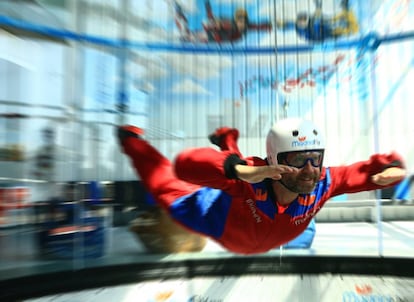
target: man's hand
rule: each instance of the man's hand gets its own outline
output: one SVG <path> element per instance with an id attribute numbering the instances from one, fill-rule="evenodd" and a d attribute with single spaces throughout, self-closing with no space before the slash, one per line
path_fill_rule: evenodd
<path id="1" fill-rule="evenodd" d="M 371 176 L 371 179 L 374 184 L 382 186 L 386 186 L 398 181 L 400 181 L 404 179 L 406 175 L 406 170 L 402 168 L 396 167 L 390 167 L 381 172 Z"/>
<path id="2" fill-rule="evenodd" d="M 284 165 L 260 166 L 235 165 L 235 169 L 237 174 L 238 179 L 251 183 L 257 183 L 267 178 L 272 178 L 270 179 L 278 180 L 282 178 L 282 174 L 287 173 L 292 173 L 297 172 L 297 168 L 292 167 Z"/>
<path id="3" fill-rule="evenodd" d="M 285 22 L 283 20 L 277 19 L 276 18 L 275 25 L 276 23 L 276 28 L 283 28 L 285 26 Z"/>

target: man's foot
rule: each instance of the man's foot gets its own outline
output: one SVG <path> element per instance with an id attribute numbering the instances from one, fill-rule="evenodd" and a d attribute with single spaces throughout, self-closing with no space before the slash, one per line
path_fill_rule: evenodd
<path id="1" fill-rule="evenodd" d="M 142 135 L 144 134 L 144 130 L 140 128 L 130 125 L 122 125 L 124 126 L 119 126 L 117 129 L 117 136 L 120 143 L 122 143 L 125 138 L 129 137 L 133 137 L 137 138 L 142 139 Z"/>
<path id="2" fill-rule="evenodd" d="M 233 136 L 234 141 L 238 141 L 237 140 L 239 136 L 239 132 L 237 129 L 233 128 L 226 127 L 223 127 L 216 129 L 216 131 L 208 136 L 209 139 L 211 143 L 221 148 L 223 147 L 221 144 L 225 142 L 225 138 L 230 135 Z"/>
<path id="3" fill-rule="evenodd" d="M 340 5 L 340 7 L 344 10 L 349 10 L 349 0 L 341 0 Z"/>
<path id="4" fill-rule="evenodd" d="M 322 10 L 322 0 L 314 0 L 315 8 L 318 10 Z"/>

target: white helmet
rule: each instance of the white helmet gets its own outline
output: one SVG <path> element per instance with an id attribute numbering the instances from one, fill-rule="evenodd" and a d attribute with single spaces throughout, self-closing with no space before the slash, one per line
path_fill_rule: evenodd
<path id="1" fill-rule="evenodd" d="M 315 124 L 309 121 L 296 118 L 287 118 L 279 121 L 273 125 L 268 134 L 266 140 L 267 160 L 270 165 L 274 165 L 278 164 L 278 155 L 282 153 L 289 152 L 319 150 L 323 151 L 325 148 L 325 143 L 321 132 Z"/>

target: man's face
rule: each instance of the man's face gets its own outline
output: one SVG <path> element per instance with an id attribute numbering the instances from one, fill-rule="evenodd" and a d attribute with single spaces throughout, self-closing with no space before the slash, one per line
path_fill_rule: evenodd
<path id="1" fill-rule="evenodd" d="M 290 191 L 300 194 L 307 194 L 313 191 L 316 185 L 320 178 L 321 173 L 321 169 L 323 158 L 323 151 L 312 151 L 310 152 L 294 152 L 286 153 L 282 158 L 281 163 L 298 168 L 297 172 L 283 174 L 281 181 Z"/>
<path id="2" fill-rule="evenodd" d="M 309 18 L 305 16 L 301 16 L 300 18 L 299 16 L 296 23 L 299 28 L 306 28 L 308 26 Z"/>
<path id="3" fill-rule="evenodd" d="M 237 27 L 239 31 L 244 31 L 246 27 L 246 18 L 243 16 L 238 16 L 237 18 L 236 16 L 235 22 Z"/>

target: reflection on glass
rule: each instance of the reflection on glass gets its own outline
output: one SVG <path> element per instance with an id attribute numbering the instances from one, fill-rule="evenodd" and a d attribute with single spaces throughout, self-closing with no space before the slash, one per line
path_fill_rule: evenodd
<path id="1" fill-rule="evenodd" d="M 315 45 L 303 52 L 300 47 L 310 45 L 294 33 L 282 33 L 274 28 L 270 32 L 250 33 L 234 44 L 208 45 L 188 51 L 176 30 L 175 11 L 167 0 L 129 1 L 131 7 L 123 7 L 124 1 L 75 1 L 56 1 L 38 1 L 44 4 L 33 10 L 46 13 L 48 20 L 24 14 L 24 10 L 8 9 L 1 4 L 1 16 L 27 22 L 28 28 L 13 30 L 0 19 L 0 224 L 0 278 L 5 279 L 22 269 L 60 270 L 127 262 L 144 261 L 154 253 L 162 257 L 228 257 L 233 255 L 207 237 L 188 232 L 177 225 L 155 205 L 123 155 L 114 134 L 115 124 L 133 124 L 145 129 L 147 138 L 171 160 L 184 148 L 208 145 L 207 135 L 220 126 L 227 125 L 240 129 L 240 148 L 248 155 L 266 155 L 264 140 L 271 123 L 284 117 L 299 116 L 317 120 L 326 131 L 327 142 L 324 163 L 333 166 L 357 161 L 372 154 L 398 150 L 406 160 L 407 175 L 402 183 L 381 191 L 338 196 L 329 201 L 304 232 L 281 247 L 276 247 L 263 255 L 308 255 L 375 256 L 413 258 L 413 163 L 412 86 L 412 56 L 414 45 L 411 37 L 391 43 L 383 43 L 367 52 L 365 44 L 335 49 L 335 44 Z M 361 2 L 353 1 L 353 11 L 362 13 L 359 19 L 362 33 L 377 32 L 380 37 L 413 30 L 413 7 L 407 1 Z M 276 20 L 275 12 L 295 16 L 297 11 L 286 1 L 276 1 L 273 7 L 267 7 L 272 1 L 245 3 L 251 20 Z M 182 7 L 188 13 L 191 29 L 202 24 L 204 1 L 190 1 Z M 33 34 L 30 24 L 39 21 L 40 25 L 58 29 L 56 37 L 52 31 Z M 236 7 L 211 0 L 213 11 L 231 13 Z M 61 28 L 66 28 L 93 38 L 86 42 L 69 35 Z M 133 42 L 122 53 L 118 43 L 121 36 Z M 260 48 L 270 47 L 271 52 L 256 53 L 245 51 L 244 47 Z M 143 47 L 153 41 L 163 45 L 162 49 Z M 316 163 L 316 159 L 299 161 Z M 308 7 L 300 1 L 297 7 Z"/>

